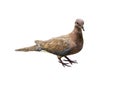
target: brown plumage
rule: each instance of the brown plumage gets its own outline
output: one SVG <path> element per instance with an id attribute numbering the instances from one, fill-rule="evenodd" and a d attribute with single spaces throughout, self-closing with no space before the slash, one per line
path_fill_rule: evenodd
<path id="1" fill-rule="evenodd" d="M 46 41 L 38 40 L 35 41 L 36 45 L 30 46 L 32 47 L 28 47 L 17 49 L 15 50 L 18 51 L 26 51 L 24 52 L 29 51 L 39 51 L 44 50 L 53 54 L 57 55 L 58 58 L 60 63 L 64 66 L 69 66 L 67 67 L 71 66 L 67 64 L 71 63 L 69 64 L 76 63 L 78 62 L 70 60 L 67 56 L 73 54 L 74 54 L 80 51 L 83 47 L 83 40 L 82 29 L 84 32 L 83 24 L 84 26 L 84 21 L 81 19 L 76 19 L 74 28 L 72 32 L 66 35 L 65 35 L 58 37 L 47 40 Z M 64 63 L 61 58 L 64 57 L 67 59 L 63 61 L 67 61 L 70 63 Z"/>

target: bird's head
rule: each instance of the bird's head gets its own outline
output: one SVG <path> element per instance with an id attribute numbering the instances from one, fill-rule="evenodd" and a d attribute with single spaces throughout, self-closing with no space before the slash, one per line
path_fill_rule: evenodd
<path id="1" fill-rule="evenodd" d="M 76 19 L 75 24 L 75 26 L 81 29 L 83 29 L 84 32 L 84 26 L 83 28 L 84 22 L 82 19 Z"/>

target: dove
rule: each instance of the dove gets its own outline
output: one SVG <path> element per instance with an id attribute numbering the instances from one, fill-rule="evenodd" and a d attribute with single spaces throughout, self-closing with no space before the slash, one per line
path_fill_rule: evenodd
<path id="1" fill-rule="evenodd" d="M 79 52 L 80 52 L 83 47 L 84 39 L 83 41 L 83 36 L 82 32 L 84 31 L 84 21 L 81 19 L 76 19 L 73 31 L 65 35 L 64 35 L 57 37 L 52 38 L 47 40 L 35 40 L 35 45 L 31 46 L 18 49 L 14 50 L 17 51 L 22 51 L 26 52 L 31 51 L 39 51 L 44 50 L 50 53 L 57 55 L 57 57 L 59 61 L 59 63 L 60 63 L 64 66 L 72 67 L 70 65 L 70 64 L 72 65 L 73 63 L 77 63 L 77 61 L 76 60 L 72 60 L 67 57 L 70 55 L 75 54 Z M 62 58 L 63 57 L 66 59 L 62 60 Z"/>

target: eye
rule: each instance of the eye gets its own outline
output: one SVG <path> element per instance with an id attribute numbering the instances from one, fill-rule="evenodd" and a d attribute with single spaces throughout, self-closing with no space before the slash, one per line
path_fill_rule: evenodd
<path id="1" fill-rule="evenodd" d="M 79 23 L 77 22 L 75 23 L 79 25 Z"/>

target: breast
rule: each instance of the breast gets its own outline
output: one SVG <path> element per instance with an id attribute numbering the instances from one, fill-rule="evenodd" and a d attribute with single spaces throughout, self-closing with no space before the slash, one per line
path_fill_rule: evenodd
<path id="1" fill-rule="evenodd" d="M 77 53 L 80 51 L 81 51 L 81 50 L 83 47 L 83 41 L 84 40 L 80 41 L 76 43 L 75 42 L 75 47 L 74 45 L 71 51 L 70 51 L 69 55 Z"/>

